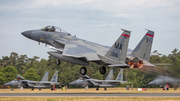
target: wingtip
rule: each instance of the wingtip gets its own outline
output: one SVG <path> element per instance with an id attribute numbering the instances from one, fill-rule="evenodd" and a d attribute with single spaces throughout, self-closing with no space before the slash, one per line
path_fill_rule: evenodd
<path id="1" fill-rule="evenodd" d="M 144 29 L 148 31 L 155 32 L 153 31 L 148 29 Z"/>
<path id="2" fill-rule="evenodd" d="M 121 29 L 121 30 L 131 33 L 131 31 L 125 29 Z"/>

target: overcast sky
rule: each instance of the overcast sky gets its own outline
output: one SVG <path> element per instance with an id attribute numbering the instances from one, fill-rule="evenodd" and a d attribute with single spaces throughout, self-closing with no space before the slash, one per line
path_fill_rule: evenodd
<path id="1" fill-rule="evenodd" d="M 48 25 L 54 25 L 63 29 L 71 34 L 83 39 L 104 45 L 111 46 L 117 39 L 122 33 L 122 28 L 132 31 L 129 44 L 129 49 L 134 49 L 139 42 L 147 31 L 144 29 L 149 29 L 155 32 L 154 40 L 153 42 L 152 51 L 156 50 L 160 53 L 167 55 L 170 54 L 173 49 L 176 48 L 180 49 L 180 0 L 0 0 L 0 59 L 3 56 L 10 56 L 10 52 L 15 52 L 21 55 L 25 54 L 30 58 L 36 56 L 47 59 L 48 57 L 47 51 L 52 51 L 43 44 L 38 45 L 38 43 L 23 36 L 21 34 L 23 31 L 42 28 Z"/>

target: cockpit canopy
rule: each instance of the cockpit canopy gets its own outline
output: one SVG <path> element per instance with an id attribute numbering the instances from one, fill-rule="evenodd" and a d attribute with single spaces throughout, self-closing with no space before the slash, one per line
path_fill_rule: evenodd
<path id="1" fill-rule="evenodd" d="M 43 31 L 52 32 L 56 32 L 69 33 L 60 28 L 55 26 L 47 26 L 41 29 Z"/>

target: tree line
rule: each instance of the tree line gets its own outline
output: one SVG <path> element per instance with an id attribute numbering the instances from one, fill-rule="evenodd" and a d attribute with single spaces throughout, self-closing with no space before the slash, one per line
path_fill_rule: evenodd
<path id="1" fill-rule="evenodd" d="M 32 58 L 28 58 L 27 55 L 20 55 L 16 52 L 12 52 L 11 54 L 10 52 L 10 56 L 2 56 L 2 59 L 0 59 L 0 84 L 4 84 L 5 83 L 13 80 L 17 74 L 18 74 L 29 80 L 40 81 L 47 70 L 48 72 L 49 70 L 49 80 L 50 80 L 56 70 L 58 70 L 58 81 L 62 83 L 63 84 L 67 84 L 70 88 L 69 83 L 79 78 L 80 76 L 80 68 L 83 66 L 73 64 L 63 61 L 62 60 L 60 65 L 56 65 L 56 59 L 51 56 L 48 57 L 48 59 L 40 59 L 40 57 L 35 56 Z M 168 70 L 175 77 L 180 78 L 180 73 L 179 75 L 180 69 L 180 51 L 176 48 L 172 50 L 171 54 L 167 55 L 168 56 L 164 55 L 158 53 L 158 55 L 150 57 L 150 62 L 153 63 L 169 63 L 173 65 L 160 65 L 159 68 L 164 68 Z M 155 87 L 147 84 L 151 81 L 159 74 L 146 73 L 138 70 L 136 69 L 124 69 L 124 74 L 124 78 L 127 78 L 127 81 L 132 83 L 134 87 Z M 119 72 L 119 68 L 107 68 L 107 71 L 105 75 L 101 75 L 99 71 L 99 67 L 101 66 L 94 63 L 90 63 L 90 65 L 86 66 L 87 68 L 87 75 L 95 79 L 101 79 L 101 80 L 105 79 L 111 69 L 114 69 L 114 78 L 115 80 Z M 121 86 L 127 86 L 125 85 L 118 85 Z"/>

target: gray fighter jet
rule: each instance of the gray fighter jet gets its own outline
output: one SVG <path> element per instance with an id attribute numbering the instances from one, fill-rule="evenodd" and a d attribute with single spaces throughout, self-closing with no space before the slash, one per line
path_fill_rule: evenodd
<path id="1" fill-rule="evenodd" d="M 85 87 L 85 89 L 88 89 L 88 87 L 97 87 L 96 91 L 97 90 L 99 90 L 99 87 L 103 87 L 105 91 L 106 90 L 108 90 L 105 88 L 110 87 L 114 87 L 122 83 L 129 83 L 131 82 L 123 81 L 123 69 L 121 69 L 116 79 L 117 80 L 113 80 L 113 69 L 111 69 L 106 79 L 107 80 L 101 80 L 90 78 L 89 76 L 85 75 L 81 75 L 81 77 L 77 80 L 74 81 L 69 84 L 72 85 L 77 85 Z"/>
<path id="2" fill-rule="evenodd" d="M 21 34 L 30 39 L 47 44 L 53 46 L 50 48 L 57 51 L 52 51 L 47 53 L 56 58 L 57 58 L 57 62 L 55 62 L 59 65 L 60 64 L 60 60 L 76 64 L 84 66 L 79 70 L 81 75 L 85 75 L 87 71 L 86 67 L 83 67 L 90 64 L 88 63 L 90 62 L 94 62 L 102 66 L 100 68 L 99 70 L 101 74 L 105 74 L 106 72 L 106 68 L 107 66 L 111 67 L 128 68 L 129 68 L 129 64 L 132 67 L 140 67 L 143 65 L 148 65 L 153 66 L 148 62 L 149 60 L 150 54 L 154 33 L 154 32 L 149 30 L 145 36 L 134 50 L 126 57 L 129 40 L 131 31 L 126 30 L 122 29 L 124 31 L 121 35 L 113 45 L 112 47 L 100 45 L 83 39 L 78 38 L 65 31 L 60 28 L 53 26 L 47 26 L 44 28 L 35 30 L 31 30 L 23 32 Z"/>
<path id="3" fill-rule="evenodd" d="M 48 81 L 48 77 L 49 73 L 48 70 L 44 75 L 41 81 L 33 81 L 24 79 L 22 76 L 18 75 L 17 74 L 18 81 L 17 79 L 14 80 L 4 84 L 6 86 L 16 86 L 26 88 L 32 88 L 33 91 L 35 87 L 36 88 L 40 88 L 38 89 L 41 90 L 41 88 L 49 88 L 53 85 L 56 84 L 54 85 L 58 85 L 61 83 L 57 82 L 58 75 L 58 71 L 55 71 L 55 72 L 51 80 L 52 81 Z M 21 79 L 23 80 L 18 80 L 20 79 Z"/>
<path id="4" fill-rule="evenodd" d="M 180 79 L 168 76 L 160 76 L 158 77 L 149 83 L 147 84 L 152 85 L 156 85 L 163 86 L 166 90 L 166 86 L 168 86 L 166 85 L 173 86 L 175 87 L 174 91 L 175 90 L 180 86 Z"/>

